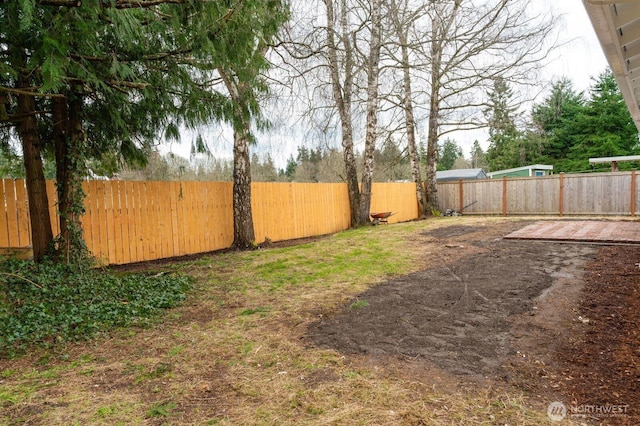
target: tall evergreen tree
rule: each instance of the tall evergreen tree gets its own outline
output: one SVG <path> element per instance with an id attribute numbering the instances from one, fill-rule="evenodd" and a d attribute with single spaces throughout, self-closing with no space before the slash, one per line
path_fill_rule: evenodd
<path id="1" fill-rule="evenodd" d="M 596 78 L 590 90 L 590 98 L 587 103 L 585 113 L 576 117 L 575 126 L 580 129 L 580 136 L 572 147 L 568 156 L 573 162 L 572 167 L 588 168 L 588 157 L 601 157 L 631 155 L 637 153 L 639 148 L 638 137 L 638 131 L 631 117 L 613 74 L 609 69 Z"/>
<path id="2" fill-rule="evenodd" d="M 565 78 L 554 83 L 550 95 L 540 104 L 534 106 L 532 114 L 533 130 L 530 136 L 541 146 L 539 161 L 554 165 L 555 171 L 571 172 L 592 170 L 587 159 L 591 157 L 630 155 L 638 153 L 638 133 L 611 71 L 607 70 L 596 78 L 590 90 L 588 99 L 573 89 L 571 81 Z"/>
<path id="3" fill-rule="evenodd" d="M 486 154 L 483 150 L 478 141 L 479 140 L 475 140 L 472 147 L 471 152 L 470 164 L 472 168 L 479 168 L 488 169 L 488 164 L 486 158 Z"/>
<path id="4" fill-rule="evenodd" d="M 143 142 L 153 139 L 161 129 L 167 128 L 166 136 L 177 138 L 179 124 L 190 126 L 213 120 L 226 120 L 236 124 L 241 116 L 247 118 L 249 96 L 239 114 L 238 103 L 212 88 L 213 70 L 237 68 L 249 73 L 255 62 L 247 61 L 254 53 L 256 39 L 260 39 L 260 31 L 272 32 L 282 21 L 284 15 L 273 13 L 282 3 L 257 1 L 217 2 L 157 0 L 152 2 L 52 1 L 22 0 L 0 4 L 0 90 L 15 96 L 1 120 L 14 125 L 22 142 L 30 203 L 35 257 L 41 259 L 52 240 L 42 166 L 42 150 L 49 145 L 56 155 L 58 195 L 62 235 L 58 243 L 62 252 L 68 252 L 71 247 L 81 248 L 82 244 L 79 222 L 82 206 L 81 178 L 88 158 L 115 151 L 127 158 L 144 161 Z"/>
<path id="5" fill-rule="evenodd" d="M 523 155 L 522 150 L 522 134 L 517 128 L 515 121 L 518 109 L 512 106 L 512 101 L 513 93 L 507 82 L 501 77 L 494 78 L 494 84 L 492 90 L 489 94 L 489 105 L 491 106 L 484 111 L 489 127 L 490 145 L 487 152 L 487 159 L 491 170 L 507 169 L 518 166 Z"/>
<path id="6" fill-rule="evenodd" d="M 458 158 L 462 156 L 462 150 L 455 141 L 450 139 L 446 139 L 439 149 L 438 162 L 437 166 L 438 170 L 448 170 L 452 169 L 455 162 Z"/>
<path id="7" fill-rule="evenodd" d="M 552 84 L 551 92 L 542 103 L 534 106 L 532 113 L 532 134 L 528 137 L 539 142 L 540 162 L 549 163 L 556 165 L 565 160 L 569 154 L 571 148 L 577 141 L 579 132 L 576 124 L 586 111 L 586 101 L 583 94 L 575 91 L 573 84 L 568 78 L 562 78 Z"/>

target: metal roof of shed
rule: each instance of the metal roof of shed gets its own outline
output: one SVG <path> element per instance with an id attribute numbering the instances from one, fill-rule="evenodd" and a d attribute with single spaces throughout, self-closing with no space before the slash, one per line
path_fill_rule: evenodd
<path id="1" fill-rule="evenodd" d="M 490 177 L 497 174 L 502 174 L 520 171 L 525 170 L 533 170 L 531 169 L 540 170 L 553 170 L 553 165 L 533 164 L 535 165 L 531 165 L 514 168 L 499 170 L 493 171 L 486 174 Z"/>
<path id="2" fill-rule="evenodd" d="M 445 181 L 443 180 L 474 179 L 483 179 L 488 177 L 482 168 L 474 168 L 472 169 L 458 169 L 442 171 L 436 171 L 436 180 Z"/>

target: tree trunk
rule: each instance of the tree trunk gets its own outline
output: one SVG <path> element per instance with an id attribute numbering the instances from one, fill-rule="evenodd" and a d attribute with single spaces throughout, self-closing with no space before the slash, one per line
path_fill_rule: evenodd
<path id="1" fill-rule="evenodd" d="M 80 218 L 84 213 L 84 192 L 82 188 L 82 180 L 85 170 L 83 154 L 84 148 L 84 136 L 82 122 L 83 99 L 81 94 L 76 92 L 70 92 L 67 98 L 55 98 L 53 102 L 54 134 L 54 139 L 56 163 L 56 177 L 58 197 L 58 206 L 60 226 L 60 234 L 57 239 L 57 258 L 60 262 L 69 263 L 87 256 L 88 252 L 84 241 Z"/>
<path id="2" fill-rule="evenodd" d="M 341 123 L 343 155 L 350 208 L 350 226 L 357 226 L 361 224 L 359 212 L 360 204 L 360 193 L 353 143 L 353 134 L 351 108 L 351 101 L 354 65 L 352 48 L 350 42 L 350 36 L 348 32 L 346 2 L 345 0 L 341 0 L 341 9 L 340 24 L 344 46 L 344 81 L 341 85 L 338 57 L 337 53 L 338 49 L 335 34 L 337 30 L 337 25 L 333 0 L 325 0 L 327 11 L 327 33 L 329 66 L 333 96 L 338 110 Z"/>
<path id="3" fill-rule="evenodd" d="M 360 225 L 359 217 L 360 195 L 360 189 L 358 183 L 357 170 L 355 156 L 353 146 L 353 137 L 351 120 L 348 121 L 342 120 L 341 126 L 342 130 L 342 137 L 343 157 L 345 166 L 346 180 L 347 185 L 350 209 L 350 223 L 352 227 Z M 347 116 L 351 117 L 350 112 Z"/>
<path id="4" fill-rule="evenodd" d="M 247 132 L 242 129 L 234 129 L 234 150 L 233 193 L 234 233 L 233 247 L 237 249 L 246 249 L 253 248 L 255 244 L 255 236 L 252 216 L 251 199 L 251 176 L 250 169 L 249 138 Z"/>
<path id="5" fill-rule="evenodd" d="M 436 176 L 438 149 L 438 131 L 437 108 L 431 110 L 429 114 L 429 128 L 427 140 L 427 169 L 426 192 L 427 201 L 426 210 L 426 215 L 431 215 L 438 210 L 438 200 Z"/>
<path id="6" fill-rule="evenodd" d="M 426 214 L 430 215 L 438 210 L 438 202 L 437 193 L 436 174 L 438 150 L 438 132 L 439 122 L 438 117 L 439 113 L 440 69 L 441 57 L 442 55 L 440 35 L 440 23 L 435 16 L 432 20 L 431 61 L 431 83 L 430 104 L 428 124 L 427 151 L 427 172 L 426 195 L 427 199 Z"/>
<path id="7" fill-rule="evenodd" d="M 426 214 L 432 214 L 438 210 L 438 200 L 436 174 L 438 151 L 442 80 L 446 72 L 443 68 L 443 52 L 450 35 L 461 4 L 462 0 L 453 0 L 452 8 L 448 12 L 446 3 L 434 3 L 431 17 L 432 29 L 430 46 L 431 64 L 431 85 L 429 119 L 429 127 L 427 141 L 427 176 L 426 195 L 427 199 Z"/>
<path id="8" fill-rule="evenodd" d="M 393 6 L 393 19 L 396 32 L 401 49 L 401 64 L 403 72 L 403 107 L 405 114 L 405 121 L 407 136 L 407 141 L 408 153 L 410 161 L 412 178 L 416 186 L 416 194 L 419 214 L 422 219 L 426 214 L 427 200 L 421 174 L 419 155 L 416 142 L 415 131 L 415 121 L 413 111 L 413 104 L 411 80 L 409 51 L 408 47 L 407 32 L 409 28 L 403 26 L 400 20 L 398 9 L 394 1 Z"/>
<path id="9" fill-rule="evenodd" d="M 35 262 L 40 262 L 52 247 L 53 237 L 49 212 L 49 203 L 46 188 L 46 181 L 44 175 L 37 121 L 35 114 L 36 106 L 34 96 L 19 94 L 17 98 L 19 113 L 21 117 L 18 128 L 22 144 L 23 156 L 26 175 L 26 180 L 32 236 L 32 245 Z M 24 89 L 30 88 L 26 77 L 21 74 L 18 77 L 18 89 Z"/>
<path id="10" fill-rule="evenodd" d="M 362 176 L 358 224 L 364 224 L 369 222 L 373 173 L 374 167 L 374 156 L 376 137 L 378 97 L 379 63 L 381 44 L 381 0 L 377 0 L 372 4 L 370 49 L 367 67 L 368 82 L 367 85 L 367 108 L 366 131 L 363 174 Z"/>

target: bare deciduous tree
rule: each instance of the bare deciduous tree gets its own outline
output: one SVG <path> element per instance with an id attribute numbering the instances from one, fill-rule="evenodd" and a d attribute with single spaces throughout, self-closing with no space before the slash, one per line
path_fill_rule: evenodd
<path id="1" fill-rule="evenodd" d="M 545 59 L 555 43 L 553 36 L 556 19 L 551 16 L 531 14 L 530 0 L 444 0 L 424 2 L 417 0 L 322 0 L 315 4 L 299 5 L 298 20 L 291 24 L 291 36 L 281 44 L 282 61 L 289 65 L 291 82 L 298 81 L 301 89 L 307 93 L 307 117 L 314 117 L 323 138 L 339 137 L 331 131 L 339 128 L 345 166 L 344 181 L 348 184 L 353 226 L 367 219 L 370 191 L 365 182 L 373 171 L 372 153 L 376 136 L 406 141 L 406 153 L 410 159 L 419 207 L 424 214 L 429 214 L 438 206 L 435 179 L 438 140 L 451 131 L 487 127 L 482 112 L 488 87 L 498 75 L 516 87 L 525 84 L 537 84 L 540 80 L 531 74 Z M 428 129 L 426 191 L 421 177 L 418 126 Z M 355 141 L 365 139 L 361 191 L 358 187 Z M 324 13 L 312 15 L 318 9 Z M 376 12 L 382 12 L 378 21 Z"/>
<path id="2" fill-rule="evenodd" d="M 377 132 L 379 95 L 378 91 L 380 70 L 379 66 L 381 45 L 382 17 L 382 0 L 373 0 L 371 7 L 371 36 L 367 66 L 367 98 L 366 121 L 366 132 L 364 156 L 364 165 L 361 186 L 361 190 L 358 216 L 358 224 L 363 224 L 369 222 L 372 183 L 374 166 L 374 156 L 376 137 Z"/>
<path id="3" fill-rule="evenodd" d="M 552 16 L 530 14 L 530 0 L 488 0 L 480 5 L 468 0 L 449 0 L 431 3 L 429 10 L 431 21 L 431 35 L 428 54 L 430 59 L 429 116 L 429 131 L 427 139 L 427 213 L 437 209 L 437 189 L 435 179 L 438 140 L 443 135 L 455 130 L 487 127 L 481 115 L 483 105 L 482 94 L 497 76 L 517 86 L 526 85 L 536 81 L 534 74 L 557 44 L 553 37 L 557 19 Z"/>

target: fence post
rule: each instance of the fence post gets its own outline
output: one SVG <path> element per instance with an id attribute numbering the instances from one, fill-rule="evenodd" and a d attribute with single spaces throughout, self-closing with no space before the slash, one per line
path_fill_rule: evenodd
<path id="1" fill-rule="evenodd" d="M 503 175 L 502 194 L 502 214 L 503 216 L 507 216 L 507 177 Z"/>
<path id="2" fill-rule="evenodd" d="M 463 183 L 462 179 L 459 179 L 459 213 L 463 214 L 463 208 L 464 206 L 463 201 L 464 203 L 463 194 Z"/>
<path id="3" fill-rule="evenodd" d="M 564 172 L 561 172 L 559 176 L 559 215 L 562 217 L 564 213 Z"/>
<path id="4" fill-rule="evenodd" d="M 634 168 L 631 173 L 631 194 L 630 201 L 631 203 L 630 208 L 631 216 L 635 218 L 636 190 L 636 171 Z"/>

